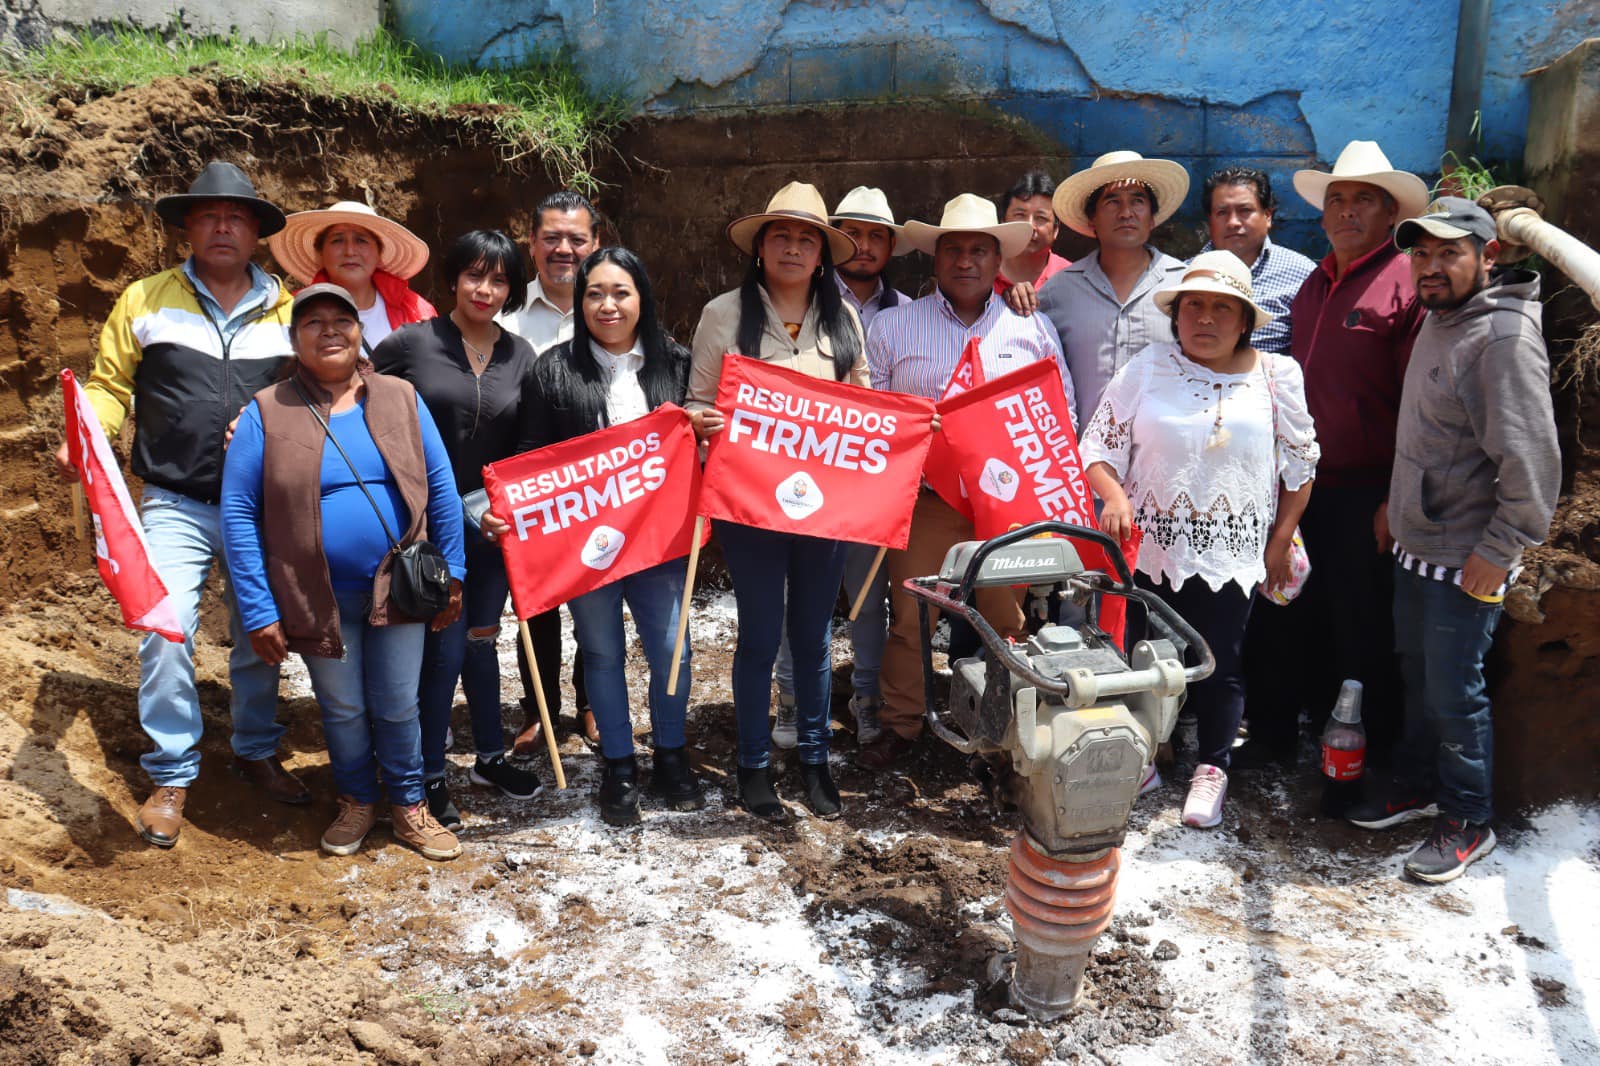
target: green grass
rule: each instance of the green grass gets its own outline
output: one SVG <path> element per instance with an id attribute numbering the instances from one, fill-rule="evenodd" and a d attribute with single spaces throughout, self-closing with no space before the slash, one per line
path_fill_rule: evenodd
<path id="1" fill-rule="evenodd" d="M 12 76 L 35 88 L 33 104 L 43 105 L 49 92 L 72 87 L 107 93 L 176 75 L 193 75 L 252 86 L 291 85 L 307 93 L 376 103 L 425 116 L 438 116 L 461 104 L 502 108 L 482 120 L 491 124 L 506 160 L 537 156 L 559 180 L 592 192 L 596 185 L 591 161 L 624 117 L 617 99 L 598 99 L 587 91 L 566 56 L 540 58 L 520 66 L 475 69 L 430 56 L 382 31 L 346 52 L 321 36 L 271 44 L 256 44 L 233 38 L 164 37 L 156 32 L 123 28 L 102 34 L 90 33 L 3 61 Z"/>

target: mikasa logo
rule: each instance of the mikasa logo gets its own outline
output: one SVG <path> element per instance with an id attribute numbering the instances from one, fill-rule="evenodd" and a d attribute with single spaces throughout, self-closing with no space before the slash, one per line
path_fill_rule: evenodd
<path id="1" fill-rule="evenodd" d="M 1051 566 L 1055 560 L 1053 556 L 1041 556 L 1039 557 L 994 557 L 989 560 L 989 565 L 992 569 L 1005 571 L 1010 570 L 1033 569 Z"/>

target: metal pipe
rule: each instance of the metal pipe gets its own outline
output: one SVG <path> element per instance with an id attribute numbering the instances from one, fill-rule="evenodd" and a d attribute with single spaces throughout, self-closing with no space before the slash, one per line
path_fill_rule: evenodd
<path id="1" fill-rule="evenodd" d="M 1476 154 L 1474 130 L 1480 110 L 1491 0 L 1460 0 L 1457 36 L 1445 144 L 1447 153 L 1453 153 L 1458 161 L 1464 162 Z"/>
<path id="2" fill-rule="evenodd" d="M 1600 254 L 1567 232 L 1543 220 L 1538 213 L 1526 206 L 1496 212 L 1496 220 L 1502 239 L 1532 249 L 1567 276 L 1589 296 L 1596 309 L 1600 311 Z"/>

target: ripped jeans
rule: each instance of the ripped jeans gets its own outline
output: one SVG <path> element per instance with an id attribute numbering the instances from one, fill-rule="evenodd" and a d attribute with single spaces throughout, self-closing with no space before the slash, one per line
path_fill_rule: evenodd
<path id="1" fill-rule="evenodd" d="M 424 779 L 440 779 L 445 773 L 445 743 L 458 678 L 461 682 L 469 709 L 474 748 L 480 758 L 489 759 L 505 750 L 500 697 L 500 670 L 496 642 L 509 588 L 501 551 L 469 525 L 465 532 L 467 569 L 463 585 L 462 615 L 444 631 L 428 632 L 423 649 L 419 695 Z"/>

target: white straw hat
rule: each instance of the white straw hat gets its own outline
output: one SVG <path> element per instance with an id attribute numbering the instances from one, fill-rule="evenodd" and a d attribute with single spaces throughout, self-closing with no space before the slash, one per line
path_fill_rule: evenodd
<path id="1" fill-rule="evenodd" d="M 351 201 L 340 201 L 325 209 L 290 214 L 283 229 L 268 239 L 269 247 L 275 260 L 291 275 L 304 283 L 309 283 L 322 268 L 322 256 L 315 246 L 318 235 L 336 224 L 350 224 L 364 228 L 377 235 L 382 247 L 378 268 L 404 280 L 416 275 L 428 262 L 429 250 L 426 244 L 402 225 L 379 215 L 367 204 Z"/>
<path id="2" fill-rule="evenodd" d="M 858 186 L 849 191 L 840 202 L 831 216 L 831 222 L 838 223 L 849 220 L 887 227 L 894 234 L 893 256 L 904 255 L 913 249 L 903 238 L 903 226 L 896 223 L 883 190 L 874 187 Z"/>
<path id="3" fill-rule="evenodd" d="M 800 182 L 790 182 L 774 195 L 763 212 L 738 218 L 727 226 L 727 235 L 734 245 L 747 255 L 755 256 L 754 243 L 756 235 L 764 224 L 774 221 L 799 221 L 818 226 L 828 241 L 834 265 L 840 264 L 854 257 L 858 249 L 853 239 L 829 223 L 823 198 L 814 186 Z"/>
<path id="4" fill-rule="evenodd" d="M 1258 329 L 1272 321 L 1275 317 L 1255 302 L 1250 270 L 1237 255 L 1227 250 L 1215 250 L 1197 255 L 1187 266 L 1179 282 L 1156 291 L 1152 297 L 1154 303 L 1162 312 L 1169 313 L 1174 302 L 1183 292 L 1202 292 L 1226 295 L 1242 300 L 1254 311 L 1254 329 Z"/>
<path id="5" fill-rule="evenodd" d="M 1374 185 L 1387 191 L 1398 202 L 1398 218 L 1403 220 L 1423 215 L 1429 202 L 1429 193 L 1426 184 L 1414 174 L 1394 169 L 1377 142 L 1356 140 L 1349 143 L 1340 154 L 1331 171 L 1299 170 L 1293 176 L 1294 189 L 1311 205 L 1322 210 L 1328 186 L 1336 181 L 1359 182 Z"/>
<path id="6" fill-rule="evenodd" d="M 1052 198 L 1053 207 L 1058 218 L 1075 232 L 1092 237 L 1096 235 L 1085 209 L 1087 201 L 1094 191 L 1112 183 L 1136 181 L 1147 185 L 1155 194 L 1157 210 L 1151 225 L 1159 225 L 1177 212 L 1189 190 L 1190 180 L 1187 170 L 1177 162 L 1161 159 L 1147 159 L 1132 151 L 1115 151 L 1099 156 L 1089 167 L 1070 176 L 1058 186 Z"/>
<path id="7" fill-rule="evenodd" d="M 995 204 L 991 200 L 969 193 L 962 193 L 945 204 L 940 222 L 937 226 L 915 220 L 907 221 L 902 236 L 909 247 L 930 255 L 934 254 L 939 237 L 948 233 L 983 233 L 998 239 L 1002 258 L 1013 257 L 1025 249 L 1032 236 L 1032 228 L 1028 222 L 1000 222 Z"/>

